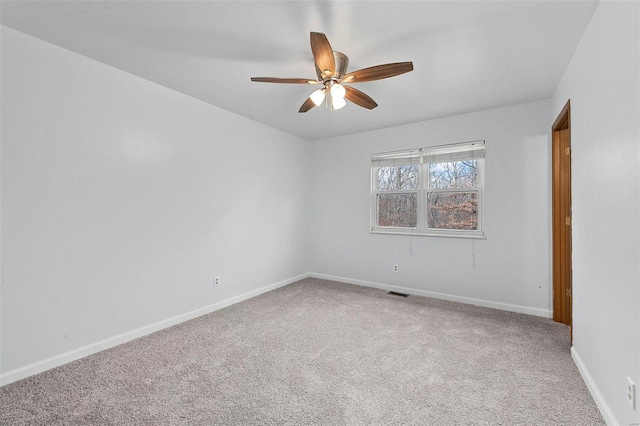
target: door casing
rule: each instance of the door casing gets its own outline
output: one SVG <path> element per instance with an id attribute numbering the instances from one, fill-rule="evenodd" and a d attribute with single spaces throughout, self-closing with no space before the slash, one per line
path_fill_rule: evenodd
<path id="1" fill-rule="evenodd" d="M 558 322 L 566 324 L 572 328 L 573 293 L 572 278 L 572 258 L 571 254 L 572 232 L 571 193 L 571 132 L 570 99 L 559 114 L 552 127 L 552 208 L 553 240 L 553 319 Z"/>

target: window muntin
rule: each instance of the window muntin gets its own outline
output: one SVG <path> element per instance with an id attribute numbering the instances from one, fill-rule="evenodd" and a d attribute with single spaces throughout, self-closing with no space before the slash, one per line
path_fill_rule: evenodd
<path id="1" fill-rule="evenodd" d="M 377 154 L 372 155 L 372 185 L 371 232 L 428 235 L 483 237 L 482 228 L 482 195 L 484 159 L 484 140 L 469 143 L 439 146 L 396 152 Z"/>

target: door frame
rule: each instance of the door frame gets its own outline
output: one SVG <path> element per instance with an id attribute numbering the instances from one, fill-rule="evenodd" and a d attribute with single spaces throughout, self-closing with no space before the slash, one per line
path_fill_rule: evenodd
<path id="1" fill-rule="evenodd" d="M 553 253 L 552 257 L 553 281 L 553 319 L 558 322 L 566 324 L 572 329 L 572 312 L 573 308 L 572 285 L 572 258 L 571 253 L 572 231 L 571 198 L 571 130 L 570 100 L 569 99 L 552 125 L 552 239 Z M 562 146 L 560 133 L 564 130 L 568 130 L 568 146 Z M 568 186 L 566 181 L 568 175 Z"/>

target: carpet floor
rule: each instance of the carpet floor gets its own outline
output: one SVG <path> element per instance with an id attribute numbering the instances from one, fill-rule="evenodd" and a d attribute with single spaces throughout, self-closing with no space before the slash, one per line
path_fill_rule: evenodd
<path id="1" fill-rule="evenodd" d="M 548 319 L 416 296 L 406 298 L 389 295 L 380 290 L 309 278 L 254 298 L 0 388 L 0 425 L 144 425 L 148 424 L 249 425 L 601 425 L 605 424 L 570 356 L 569 332 L 566 327 Z"/>

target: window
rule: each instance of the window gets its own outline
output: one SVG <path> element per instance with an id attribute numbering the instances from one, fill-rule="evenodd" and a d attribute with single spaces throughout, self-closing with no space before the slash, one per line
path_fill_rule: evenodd
<path id="1" fill-rule="evenodd" d="M 466 143 L 429 147 L 396 152 L 373 154 L 371 162 L 371 232 L 428 235 L 483 237 L 482 226 L 482 195 L 485 149 L 484 140 Z"/>

